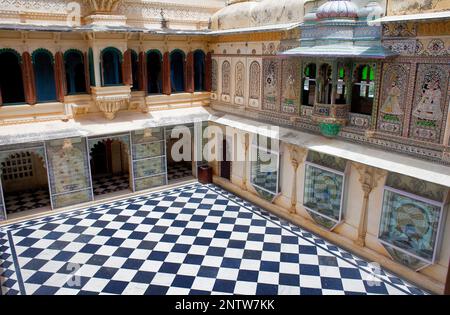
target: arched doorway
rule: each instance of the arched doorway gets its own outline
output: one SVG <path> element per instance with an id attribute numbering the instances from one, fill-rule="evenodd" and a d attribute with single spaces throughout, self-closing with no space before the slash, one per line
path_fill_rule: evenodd
<path id="1" fill-rule="evenodd" d="M 196 92 L 199 91 L 205 91 L 205 68 L 206 70 L 205 63 L 205 54 L 204 52 L 200 50 L 196 50 L 194 53 L 194 89 Z"/>
<path id="2" fill-rule="evenodd" d="M 102 77 L 104 86 L 113 85 L 119 85 L 123 84 L 121 64 L 122 62 L 122 53 L 116 48 L 112 47 L 108 47 L 103 50 L 101 54 L 102 70 Z"/>
<path id="3" fill-rule="evenodd" d="M 171 77 L 171 82 L 172 92 L 176 93 L 185 92 L 185 78 L 184 74 L 185 70 L 185 54 L 180 50 L 176 50 L 171 53 L 170 57 Z"/>
<path id="4" fill-rule="evenodd" d="M 32 56 L 33 62 L 35 79 L 37 99 L 38 102 L 49 102 L 56 101 L 56 87 L 55 82 L 54 63 L 54 59 L 52 53 L 45 49 L 39 49 L 34 51 Z"/>
<path id="5" fill-rule="evenodd" d="M 68 95 L 70 95 L 82 93 L 86 93 L 87 88 L 86 83 L 85 69 L 83 53 L 77 50 L 68 50 L 64 55 L 67 91 Z"/>
<path id="6" fill-rule="evenodd" d="M 128 190 L 131 188 L 130 181 L 130 166 L 129 149 L 127 144 L 119 140 L 111 139 L 102 139 L 91 146 L 90 159 L 91 172 L 94 195 L 98 196 L 120 191 Z"/>
<path id="7" fill-rule="evenodd" d="M 0 85 L 1 99 L 4 105 L 19 103 L 24 103 L 25 101 L 22 73 L 20 63 L 21 57 L 16 51 L 12 50 L 0 50 Z"/>
<path id="8" fill-rule="evenodd" d="M 152 50 L 147 53 L 147 62 L 148 84 L 148 94 L 162 94 L 162 56 L 160 52 L 156 50 Z"/>
<path id="9" fill-rule="evenodd" d="M 18 151 L 11 154 L 1 162 L 1 177 L 6 211 L 9 218 L 24 211 L 37 210 L 50 210 L 50 202 L 48 180 L 46 167 L 44 157 L 32 151 Z"/>

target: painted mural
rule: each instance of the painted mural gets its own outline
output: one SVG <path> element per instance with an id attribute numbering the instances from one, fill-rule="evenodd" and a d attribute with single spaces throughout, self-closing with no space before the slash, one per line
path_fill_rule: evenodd
<path id="1" fill-rule="evenodd" d="M 438 12 L 447 10 L 450 6 L 450 0 L 417 0 L 413 1 L 388 1 L 388 15 L 398 15 L 413 14 L 434 12 Z"/>
<path id="2" fill-rule="evenodd" d="M 300 99 L 301 63 L 298 58 L 292 58 L 283 60 L 282 65 L 282 89 L 281 112 L 291 114 L 295 114 L 299 112 L 300 103 Z"/>
<path id="3" fill-rule="evenodd" d="M 447 111 L 446 100 L 448 85 L 448 77 L 450 69 L 449 65 L 425 64 L 418 64 L 416 84 L 415 95 L 413 105 L 412 116 L 410 128 L 410 137 L 420 140 L 436 142 L 440 142 L 442 129 L 445 123 L 444 118 Z"/>
<path id="4" fill-rule="evenodd" d="M 381 107 L 379 113 L 379 117 L 378 128 L 382 131 L 401 136 L 403 128 L 403 121 L 405 114 L 405 108 L 404 108 L 407 95 L 410 66 L 409 64 L 384 64 L 381 94 Z"/>
<path id="5" fill-rule="evenodd" d="M 278 111 L 280 102 L 279 86 L 280 78 L 280 65 L 281 61 L 278 59 L 264 59 L 263 64 L 263 76 L 264 80 L 263 91 L 263 109 L 273 111 Z"/>

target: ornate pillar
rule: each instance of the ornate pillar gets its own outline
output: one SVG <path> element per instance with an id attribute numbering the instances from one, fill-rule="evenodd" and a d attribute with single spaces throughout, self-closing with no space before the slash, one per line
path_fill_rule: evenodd
<path id="1" fill-rule="evenodd" d="M 66 94 L 66 79 L 64 62 L 62 52 L 58 51 L 55 55 L 55 64 L 54 68 L 55 76 L 56 88 L 56 92 L 57 100 L 60 102 L 64 102 L 64 97 Z"/>
<path id="2" fill-rule="evenodd" d="M 185 91 L 189 93 L 193 93 L 194 91 L 195 86 L 194 81 L 194 55 L 192 51 L 190 51 L 187 55 L 185 65 L 185 78 L 186 86 Z"/>
<path id="3" fill-rule="evenodd" d="M 85 77 L 85 81 L 86 91 L 89 95 L 91 93 L 90 84 L 91 84 L 90 82 L 89 57 L 87 53 L 85 51 L 84 56 L 84 61 Z"/>
<path id="4" fill-rule="evenodd" d="M 247 166 L 248 162 L 247 159 L 249 148 L 249 134 L 247 133 L 245 133 L 241 139 L 242 143 L 244 146 L 244 155 L 243 168 L 242 187 L 241 185 L 242 190 L 247 191 Z"/>
<path id="5" fill-rule="evenodd" d="M 163 90 L 163 94 L 170 95 L 171 93 L 171 89 L 170 70 L 170 60 L 169 53 L 170 52 L 166 51 L 163 56 L 162 72 Z"/>
<path id="6" fill-rule="evenodd" d="M 128 50 L 126 50 L 123 56 L 122 67 L 123 84 L 126 85 L 132 85 L 133 83 L 132 75 L 131 56 L 131 52 L 128 48 Z"/>
<path id="7" fill-rule="evenodd" d="M 212 56 L 211 52 L 208 52 L 206 56 L 205 65 L 205 89 L 207 92 L 211 92 L 212 88 Z"/>
<path id="8" fill-rule="evenodd" d="M 297 172 L 300 165 L 303 164 L 307 154 L 307 149 L 303 148 L 290 144 L 288 144 L 287 147 L 289 151 L 290 155 L 290 161 L 293 168 L 292 190 L 291 193 L 291 206 L 289 210 L 290 214 L 295 214 L 297 209 L 296 210 L 297 200 Z"/>
<path id="9" fill-rule="evenodd" d="M 138 78 L 139 85 L 139 89 L 140 91 L 144 91 L 146 96 L 148 93 L 148 82 L 147 63 L 147 56 L 145 52 L 141 51 L 139 54 L 139 80 Z"/>
<path id="10" fill-rule="evenodd" d="M 370 194 L 377 186 L 379 181 L 382 177 L 386 175 L 386 172 L 383 170 L 375 168 L 365 165 L 357 163 L 353 163 L 359 174 L 359 181 L 364 192 L 363 201 L 358 228 L 358 235 L 357 239 L 355 243 L 360 246 L 365 246 L 365 240 L 367 232 L 368 209 L 368 205 Z"/>
<path id="11" fill-rule="evenodd" d="M 35 82 L 34 71 L 31 56 L 28 51 L 22 54 L 22 73 L 24 90 L 25 98 L 26 103 L 33 105 L 37 102 Z"/>

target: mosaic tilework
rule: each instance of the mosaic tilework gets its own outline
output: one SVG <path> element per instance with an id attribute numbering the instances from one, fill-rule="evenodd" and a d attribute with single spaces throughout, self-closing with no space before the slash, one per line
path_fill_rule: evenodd
<path id="1" fill-rule="evenodd" d="M 168 167 L 168 181 L 180 179 L 187 177 L 192 176 L 192 166 L 190 162 L 185 162 L 187 163 L 176 163 L 169 166 Z"/>
<path id="2" fill-rule="evenodd" d="M 373 278 L 369 273 L 371 268 L 367 262 L 304 230 L 294 226 L 255 206 L 213 185 L 191 184 L 171 190 L 122 200 L 89 208 L 9 225 L 0 229 L 1 267 L 1 284 L 3 294 L 361 294 L 426 294 L 422 290 L 381 269 Z M 79 278 L 75 279 L 70 273 L 75 270 Z"/>
<path id="3" fill-rule="evenodd" d="M 108 176 L 95 178 L 93 179 L 94 195 L 100 195 L 118 191 L 126 190 L 129 189 L 129 177 L 126 175 L 122 176 L 111 176 L 113 177 Z"/>
<path id="4" fill-rule="evenodd" d="M 5 204 L 7 211 L 9 214 L 23 211 L 36 209 L 50 206 L 49 194 L 48 190 L 36 190 L 38 191 L 15 193 L 17 194 L 11 194 L 5 195 Z"/>

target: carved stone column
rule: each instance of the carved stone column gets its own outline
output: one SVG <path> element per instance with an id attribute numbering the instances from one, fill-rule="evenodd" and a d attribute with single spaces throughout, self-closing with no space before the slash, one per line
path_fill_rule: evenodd
<path id="1" fill-rule="evenodd" d="M 24 89 L 25 99 L 26 103 L 33 105 L 37 102 L 35 82 L 34 71 L 32 63 L 31 56 L 28 51 L 22 54 L 22 72 Z"/>
<path id="2" fill-rule="evenodd" d="M 243 137 L 244 138 L 241 138 L 242 143 L 244 146 L 244 158 L 243 171 L 242 184 L 241 188 L 245 191 L 247 191 L 248 190 L 247 185 L 247 180 L 248 182 L 247 175 L 247 166 L 248 162 L 247 159 L 249 148 L 249 134 L 247 133 L 245 133 Z"/>
<path id="3" fill-rule="evenodd" d="M 186 87 L 185 91 L 189 93 L 193 93 L 194 91 L 195 86 L 194 81 L 194 55 L 192 51 L 191 51 L 187 54 L 186 61 L 186 68 L 185 75 Z"/>
<path id="4" fill-rule="evenodd" d="M 303 164 L 307 154 L 307 149 L 296 146 L 291 144 L 286 144 L 289 151 L 290 157 L 290 161 L 293 168 L 292 190 L 291 193 L 291 206 L 289 210 L 290 214 L 295 214 L 297 209 L 296 210 L 297 200 L 297 172 L 300 165 Z"/>
<path id="5" fill-rule="evenodd" d="M 55 67 L 54 67 L 56 86 L 56 92 L 57 100 L 60 102 L 64 102 L 64 97 L 66 94 L 66 79 L 64 62 L 62 52 L 58 51 L 55 55 Z"/>
<path id="6" fill-rule="evenodd" d="M 166 51 L 163 56 L 162 72 L 163 90 L 163 94 L 170 95 L 171 93 L 171 89 L 170 70 L 170 63 L 169 52 Z"/>
<path id="7" fill-rule="evenodd" d="M 205 89 L 207 92 L 211 92 L 212 86 L 212 56 L 211 52 L 208 52 L 206 56 L 205 65 Z"/>
<path id="8" fill-rule="evenodd" d="M 382 177 L 386 175 L 386 171 L 361 164 L 357 163 L 353 163 L 359 174 L 359 181 L 364 192 L 363 201 L 358 228 L 358 237 L 355 243 L 360 246 L 365 246 L 365 241 L 367 232 L 368 210 L 368 206 L 370 194 L 377 186 L 379 181 Z"/>

